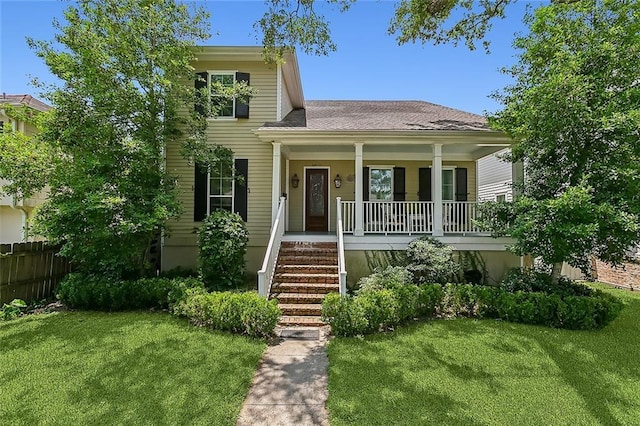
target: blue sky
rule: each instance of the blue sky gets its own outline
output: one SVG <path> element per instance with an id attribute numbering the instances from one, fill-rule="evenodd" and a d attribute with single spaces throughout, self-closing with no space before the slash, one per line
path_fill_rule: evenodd
<path id="1" fill-rule="evenodd" d="M 339 13 L 336 6 L 324 6 L 320 9 L 328 13 L 334 42 L 338 45 L 338 50 L 326 57 L 309 56 L 299 51 L 298 56 L 305 98 L 309 100 L 327 99 L 423 100 L 472 112 L 494 111 L 500 107 L 488 95 L 510 81 L 497 70 L 513 63 L 515 52 L 511 46 L 514 33 L 527 30 L 522 23 L 526 2 L 520 2 L 509 7 L 506 20 L 496 21 L 490 37 L 492 42 L 491 54 L 487 55 L 482 48 L 472 52 L 463 46 L 409 44 L 398 46 L 393 36 L 387 35 L 386 30 L 394 9 L 394 1 L 366 1 L 360 0 L 344 13 Z M 42 40 L 52 40 L 54 35 L 52 19 L 61 17 L 67 2 L 48 0 L 26 0 L 20 1 L 0 0 L 0 92 L 11 94 L 28 93 L 38 96 L 38 90 L 29 85 L 30 76 L 36 76 L 44 82 L 54 82 L 44 63 L 26 46 L 25 36 Z M 202 2 L 211 12 L 213 36 L 206 45 L 258 45 L 258 40 L 252 26 L 264 13 L 265 7 L 261 0 L 210 1 Z"/>

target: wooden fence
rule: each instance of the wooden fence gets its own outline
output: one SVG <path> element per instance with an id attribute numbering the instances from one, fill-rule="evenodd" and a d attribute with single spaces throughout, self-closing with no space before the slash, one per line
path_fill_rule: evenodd
<path id="1" fill-rule="evenodd" d="M 54 246 L 41 242 L 27 243 L 0 244 L 0 304 L 7 303 L 16 298 L 28 301 L 41 299 L 51 296 L 61 280 L 71 269 L 69 261 L 65 258 L 58 255 L 60 246 Z"/>

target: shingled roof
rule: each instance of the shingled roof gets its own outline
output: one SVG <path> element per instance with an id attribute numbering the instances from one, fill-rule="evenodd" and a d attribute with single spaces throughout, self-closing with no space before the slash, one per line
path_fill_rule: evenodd
<path id="1" fill-rule="evenodd" d="M 423 101 L 362 101 L 334 100 L 332 101 L 306 101 L 304 110 L 300 109 L 292 111 L 281 122 L 266 122 L 262 129 L 270 128 L 326 131 L 337 130 L 353 130 L 357 131 L 372 130 L 387 130 L 409 131 L 416 130 L 455 131 L 488 130 L 486 119 L 482 116 Z"/>
<path id="2" fill-rule="evenodd" d="M 26 106 L 38 111 L 45 112 L 52 108 L 43 102 L 27 94 L 11 95 L 5 94 L 0 95 L 0 104 L 7 104 L 18 107 L 21 106 Z"/>

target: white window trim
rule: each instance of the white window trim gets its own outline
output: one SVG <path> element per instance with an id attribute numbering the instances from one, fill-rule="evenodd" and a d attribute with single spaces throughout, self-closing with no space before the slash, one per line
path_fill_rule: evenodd
<path id="1" fill-rule="evenodd" d="M 211 174 L 209 169 L 207 172 L 207 216 L 211 214 L 211 198 L 231 198 L 231 213 L 235 212 L 235 199 L 236 181 L 235 176 L 232 176 L 232 188 L 231 195 L 212 195 L 210 191 L 211 189 Z M 235 158 L 232 158 L 232 171 L 235 164 Z"/>
<path id="2" fill-rule="evenodd" d="M 500 196 L 504 196 L 504 201 L 507 201 L 507 197 L 508 193 L 506 192 L 502 192 L 498 193 L 495 193 L 494 201 L 498 202 L 498 197 Z"/>
<path id="3" fill-rule="evenodd" d="M 209 95 L 211 98 L 211 75 L 232 75 L 235 83 L 238 70 L 207 70 L 207 86 L 209 89 Z M 235 117 L 236 105 L 236 100 L 234 97 L 233 102 L 232 110 L 233 112 L 233 116 L 222 116 L 224 117 L 216 116 L 208 117 L 207 120 L 226 121 L 235 121 L 239 120 Z"/>
<path id="4" fill-rule="evenodd" d="M 369 174 L 368 179 L 369 184 L 368 187 L 368 197 L 370 201 L 379 202 L 386 202 L 393 201 L 394 195 L 393 196 L 394 190 L 394 171 L 395 165 L 367 165 Z M 387 169 L 391 170 L 391 198 L 388 200 L 381 200 L 373 199 L 371 193 L 371 173 L 372 169 Z"/>
<path id="5" fill-rule="evenodd" d="M 442 172 L 450 170 L 452 171 L 452 186 L 453 184 L 452 193 L 452 199 L 445 199 L 444 196 L 444 180 L 442 177 L 442 201 L 445 202 L 455 202 L 456 200 L 456 176 L 455 169 L 458 167 L 454 166 L 443 166 L 442 168 Z"/>

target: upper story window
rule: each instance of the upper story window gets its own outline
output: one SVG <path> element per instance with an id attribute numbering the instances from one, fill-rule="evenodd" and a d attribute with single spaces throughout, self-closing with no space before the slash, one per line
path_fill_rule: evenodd
<path id="1" fill-rule="evenodd" d="M 389 201 L 393 199 L 393 167 L 374 167 L 369 168 L 369 199 L 373 201 L 376 200 L 384 200 Z"/>
<path id="2" fill-rule="evenodd" d="M 235 99 L 228 99 L 221 96 L 215 92 L 215 83 L 227 88 L 233 87 L 235 80 L 235 72 L 209 72 L 209 85 L 211 92 L 211 98 L 212 106 L 217 106 L 217 117 L 227 117 L 231 118 L 235 117 Z"/>
<path id="3" fill-rule="evenodd" d="M 213 110 L 211 115 L 220 118 L 249 118 L 249 100 L 245 96 L 236 98 L 231 96 L 223 96 L 221 92 L 226 88 L 232 88 L 236 82 L 250 84 L 250 74 L 244 72 L 222 71 L 207 71 L 196 73 L 196 78 L 194 82 L 194 86 L 197 91 L 208 88 Z M 197 113 L 204 114 L 204 108 L 201 104 L 197 103 L 194 107 Z"/>
<path id="4" fill-rule="evenodd" d="M 234 187 L 233 166 L 228 162 L 221 162 L 209 172 L 209 192 L 208 214 L 209 214 L 217 210 L 233 211 Z"/>

